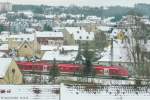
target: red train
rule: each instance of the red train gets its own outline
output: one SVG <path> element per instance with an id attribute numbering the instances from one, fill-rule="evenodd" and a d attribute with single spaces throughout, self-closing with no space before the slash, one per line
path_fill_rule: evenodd
<path id="1" fill-rule="evenodd" d="M 96 74 L 99 76 L 115 77 L 116 78 L 128 78 L 129 74 L 128 75 L 128 70 L 122 67 L 118 66 L 105 66 L 99 65 L 95 65 L 92 67 L 96 70 Z M 52 66 L 53 65 L 46 62 L 17 62 L 18 65 L 22 72 L 23 71 L 28 72 L 32 71 L 43 72 L 49 72 L 49 71 Z M 61 73 L 74 74 L 72 73 L 79 72 L 83 67 L 83 65 L 75 64 L 58 64 L 59 69 Z"/>

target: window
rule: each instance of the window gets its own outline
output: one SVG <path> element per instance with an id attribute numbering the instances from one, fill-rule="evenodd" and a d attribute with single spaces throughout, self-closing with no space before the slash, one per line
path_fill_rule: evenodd
<path id="1" fill-rule="evenodd" d="M 27 48 L 27 45 L 25 45 L 24 48 Z"/>
<path id="2" fill-rule="evenodd" d="M 88 39 L 89 39 L 89 36 L 85 37 Z"/>
<path id="3" fill-rule="evenodd" d="M 81 35 L 79 38 L 82 39 Z"/>

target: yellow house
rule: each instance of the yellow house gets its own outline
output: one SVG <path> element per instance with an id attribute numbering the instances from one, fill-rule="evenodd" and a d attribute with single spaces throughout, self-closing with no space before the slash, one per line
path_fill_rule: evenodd
<path id="1" fill-rule="evenodd" d="M 125 34 L 123 32 L 119 32 L 117 35 L 117 39 L 123 40 L 124 38 L 125 40 Z"/>
<path id="2" fill-rule="evenodd" d="M 0 84 L 22 84 L 23 83 L 22 76 L 23 78 L 22 74 L 19 69 L 15 61 L 11 58 L 0 58 Z"/>
<path id="3" fill-rule="evenodd" d="M 33 49 L 32 44 L 30 44 L 26 41 L 25 41 L 18 47 L 17 51 L 18 49 L 18 56 L 28 57 L 32 57 L 34 54 L 34 47 Z"/>
<path id="4" fill-rule="evenodd" d="M 36 55 L 36 56 L 40 55 L 40 45 L 35 41 L 25 41 L 27 40 L 23 41 L 17 41 L 10 39 L 9 38 L 8 45 L 9 49 L 16 49 L 17 51 L 17 56 L 27 57 L 31 57 Z"/>

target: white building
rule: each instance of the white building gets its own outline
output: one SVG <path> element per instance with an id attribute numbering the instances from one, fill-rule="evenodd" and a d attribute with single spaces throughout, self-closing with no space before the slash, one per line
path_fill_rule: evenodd
<path id="1" fill-rule="evenodd" d="M 55 58 L 57 62 L 71 62 L 75 61 L 78 54 L 78 46 L 63 46 L 59 47 L 50 48 L 50 47 L 47 48 L 49 51 L 44 50 L 46 51 L 43 56 L 42 59 L 44 61 L 53 61 Z M 54 50 L 51 50 L 52 49 Z"/>
<path id="2" fill-rule="evenodd" d="M 87 32 L 84 28 L 80 27 L 65 27 L 65 28 L 70 35 L 72 35 L 72 36 L 75 41 L 79 40 L 84 41 L 91 41 L 95 39 L 94 32 Z"/>
<path id="3" fill-rule="evenodd" d="M 7 2 L 0 2 L 0 12 L 11 11 L 12 9 L 12 4 Z"/>

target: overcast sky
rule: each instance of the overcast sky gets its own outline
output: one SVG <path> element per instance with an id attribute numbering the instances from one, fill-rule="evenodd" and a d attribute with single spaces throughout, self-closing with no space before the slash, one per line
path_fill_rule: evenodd
<path id="1" fill-rule="evenodd" d="M 98 6 L 96 7 L 103 6 L 112 6 L 116 5 L 125 6 L 133 7 L 135 5 L 133 4 L 140 3 L 146 3 L 150 4 L 150 0 L 0 0 L 0 2 L 11 2 L 17 4 L 36 4 L 41 5 L 39 4 L 50 5 L 58 6 L 59 5 L 68 6 L 74 4 L 72 5 L 85 6 Z"/>

